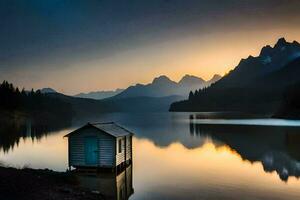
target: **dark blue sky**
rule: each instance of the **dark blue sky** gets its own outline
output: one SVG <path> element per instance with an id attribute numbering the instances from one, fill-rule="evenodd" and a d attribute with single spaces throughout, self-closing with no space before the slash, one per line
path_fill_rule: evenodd
<path id="1" fill-rule="evenodd" d="M 96 60 L 110 58 L 121 53 L 162 43 L 171 43 L 185 38 L 197 36 L 201 39 L 201 35 L 206 38 L 210 33 L 230 32 L 263 29 L 267 31 L 280 27 L 294 27 L 300 20 L 300 1 L 294 0 L 195 0 L 151 0 L 147 1 L 137 0 L 119 1 L 103 0 L 0 0 L 0 79 L 9 79 L 19 85 L 27 87 L 41 87 L 51 85 L 49 79 L 55 80 L 57 73 L 73 76 L 78 76 L 79 71 L 77 64 L 81 63 L 82 70 L 88 71 L 91 64 L 94 70 L 95 63 L 89 64 L 90 60 Z M 98 68 L 99 74 L 113 67 L 117 72 L 121 67 L 128 67 L 134 58 L 129 56 L 129 60 L 125 60 L 124 66 L 111 64 L 103 66 L 99 64 Z M 74 92 L 69 87 L 59 86 L 58 83 L 63 84 L 63 76 L 54 81 L 53 86 L 68 92 Z M 107 84 L 102 84 L 98 81 L 94 81 L 98 87 L 81 87 L 81 90 L 108 88 Z M 123 84 L 119 82 L 111 85 L 123 87 L 131 82 L 127 80 Z M 72 74 L 72 66 L 76 63 L 76 73 Z M 141 78 L 140 81 L 148 81 L 148 78 Z M 110 74 L 116 77 L 116 71 Z M 155 50 L 151 49 L 152 57 Z M 152 69 L 148 67 L 145 72 Z M 167 70 L 160 73 L 168 73 Z M 133 83 L 140 80 L 132 80 Z M 77 79 L 72 77 L 73 81 Z"/>

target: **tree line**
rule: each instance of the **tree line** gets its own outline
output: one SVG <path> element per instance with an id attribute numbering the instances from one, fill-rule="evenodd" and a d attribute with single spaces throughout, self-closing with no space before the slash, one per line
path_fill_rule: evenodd
<path id="1" fill-rule="evenodd" d="M 27 91 L 23 88 L 22 90 L 5 80 L 0 84 L 0 111 L 6 111 L 10 112 L 15 111 L 31 115 L 41 115 L 55 117 L 68 117 L 72 115 L 72 108 L 70 104 L 59 99 L 41 93 L 40 90 L 35 91 L 32 89 L 31 91 Z"/>
<path id="2" fill-rule="evenodd" d="M 300 118 L 300 81 L 287 87 L 272 85 L 274 86 L 264 85 L 254 85 L 251 87 L 237 87 L 225 88 L 217 87 L 205 88 L 190 92 L 187 100 L 172 104 L 170 110 L 174 111 L 232 111 L 248 113 L 263 114 L 270 115 L 274 117 L 287 118 Z"/>

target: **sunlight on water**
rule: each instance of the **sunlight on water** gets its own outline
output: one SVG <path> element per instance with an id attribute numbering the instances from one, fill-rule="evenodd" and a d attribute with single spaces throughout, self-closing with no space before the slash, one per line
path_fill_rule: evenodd
<path id="1" fill-rule="evenodd" d="M 151 141 L 134 139 L 134 148 L 140 150 L 134 152 L 135 158 L 134 162 L 135 170 L 134 176 L 136 193 L 132 199 L 144 198 L 146 196 L 155 198 L 157 193 L 162 197 L 170 197 L 180 199 L 186 197 L 201 197 L 201 195 L 215 197 L 219 195 L 215 192 L 222 191 L 221 197 L 233 197 L 232 191 L 237 195 L 249 195 L 250 200 L 252 195 L 258 197 L 274 197 L 277 195 L 281 195 L 286 198 L 283 193 L 289 192 L 290 198 L 296 197 L 292 195 L 299 193 L 300 182 L 294 178 L 289 179 L 288 182 L 281 181 L 276 173 L 265 173 L 262 166 L 259 162 L 252 163 L 245 161 L 234 151 L 227 146 L 217 146 L 209 141 L 202 146 L 194 149 L 188 149 L 179 143 L 175 143 L 165 148 L 157 148 Z"/>
<path id="2" fill-rule="evenodd" d="M 68 149 L 67 140 L 62 137 L 71 131 L 67 130 L 62 130 L 54 134 L 45 136 L 38 140 L 33 139 L 31 138 L 21 139 L 17 147 L 17 148 L 12 149 L 7 152 L 0 151 L 0 161 L 6 165 L 19 168 L 27 167 L 34 168 L 43 168 L 41 169 L 47 168 L 60 171 L 64 171 L 67 169 L 68 153 Z"/>
<path id="3" fill-rule="evenodd" d="M 250 199 L 300 199 L 300 180 L 296 177 L 300 177 L 300 130 L 297 126 L 298 121 L 266 119 L 242 120 L 211 120 L 189 119 L 189 114 L 173 113 L 151 114 L 113 114 L 91 121 L 106 121 L 110 119 L 119 123 L 135 133 L 133 141 L 133 156 L 132 175 L 134 192 L 129 199 Z M 9 166 L 17 167 L 46 168 L 59 171 L 65 171 L 68 166 L 68 140 L 62 137 L 83 124 L 87 121 L 83 120 L 72 126 L 47 132 L 32 131 L 41 129 L 10 129 L 14 134 L 6 138 L 0 137 L 0 163 Z"/>
<path id="4" fill-rule="evenodd" d="M 270 126 L 291 126 L 300 127 L 300 120 L 293 120 L 273 119 L 195 119 L 195 123 L 202 124 L 222 124 L 227 125 L 225 124 L 232 125 L 251 125 Z"/>

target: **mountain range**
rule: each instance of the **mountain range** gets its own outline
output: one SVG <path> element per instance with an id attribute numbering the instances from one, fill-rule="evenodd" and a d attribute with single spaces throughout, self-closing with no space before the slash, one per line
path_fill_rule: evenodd
<path id="1" fill-rule="evenodd" d="M 103 99 L 112 97 L 122 92 L 123 91 L 125 90 L 123 89 L 115 89 L 117 90 L 105 91 L 97 91 L 85 93 L 80 93 L 73 96 L 76 97 L 85 98 L 96 99 Z"/>
<path id="2" fill-rule="evenodd" d="M 282 37 L 272 48 L 270 45 L 263 47 L 260 53 L 257 57 L 250 56 L 246 59 L 242 59 L 236 68 L 230 72 L 217 82 L 209 87 L 196 92 L 191 95 L 189 99 L 179 102 L 173 103 L 170 108 L 171 111 L 233 111 L 257 113 L 276 113 L 284 103 L 285 99 L 285 94 L 289 87 L 300 82 L 300 44 L 296 41 L 289 43 Z"/>
<path id="3" fill-rule="evenodd" d="M 176 82 L 171 80 L 166 76 L 160 76 L 156 78 L 149 84 L 139 84 L 131 86 L 124 90 L 110 91 L 118 93 L 115 95 L 111 94 L 105 98 L 94 96 L 94 98 L 103 98 L 105 99 L 96 99 L 68 96 L 57 92 L 50 88 L 44 88 L 39 91 L 50 97 L 59 99 L 71 104 L 73 111 L 78 115 L 86 115 L 107 112 L 150 112 L 173 111 L 231 111 L 240 113 L 259 114 L 263 114 L 269 116 L 284 117 L 289 118 L 300 117 L 300 45 L 297 41 L 289 42 L 282 38 L 272 47 L 268 45 L 262 48 L 258 56 L 250 56 L 246 59 L 242 59 L 238 65 L 231 71 L 223 77 L 216 75 L 210 80 L 206 81 L 198 77 L 190 75 L 185 75 L 180 81 Z M 84 96 L 88 98 L 91 93 Z"/>
<path id="4" fill-rule="evenodd" d="M 190 91 L 206 87 L 213 83 L 221 78 L 219 75 L 214 75 L 212 79 L 206 81 L 198 77 L 189 75 L 185 75 L 178 83 L 169 79 L 168 77 L 164 76 L 157 77 L 150 83 L 145 85 L 139 84 L 129 87 L 123 91 L 119 90 L 114 91 L 98 92 L 88 93 L 84 95 L 68 96 L 57 92 L 50 88 L 41 89 L 41 92 L 52 98 L 57 98 L 71 104 L 74 112 L 77 115 L 86 115 L 97 114 L 107 112 L 167 112 L 172 102 L 185 99 Z M 104 98 L 104 95 L 115 93 L 116 92 L 121 92 L 113 96 Z"/>
<path id="5" fill-rule="evenodd" d="M 188 96 L 189 92 L 209 86 L 213 83 L 221 79 L 220 75 L 215 74 L 210 80 L 206 81 L 199 77 L 191 75 L 186 75 L 178 82 L 172 81 L 168 77 L 164 75 L 154 78 L 152 82 L 148 84 L 138 84 L 131 86 L 126 89 L 119 89 L 108 91 L 96 91 L 85 93 L 80 93 L 73 96 L 75 97 L 93 99 L 99 100 L 109 98 L 121 98 L 144 97 L 159 97 L 178 96 L 182 96 L 182 100 L 183 98 Z M 44 88 L 40 90 L 43 93 L 56 93 L 55 89 L 49 88 Z"/>
<path id="6" fill-rule="evenodd" d="M 209 80 L 207 81 L 199 77 L 191 75 L 187 75 L 183 76 L 179 82 L 172 81 L 168 77 L 164 75 L 154 78 L 152 82 L 148 84 L 137 84 L 133 86 L 130 86 L 126 89 L 119 89 L 108 91 L 97 91 L 85 93 L 80 93 L 73 96 L 75 97 L 93 99 L 99 100 L 109 98 L 114 98 L 118 99 L 121 98 L 144 97 L 159 97 L 178 96 L 187 97 L 190 91 L 201 89 L 207 87 L 216 82 L 222 78 L 220 75 L 216 74 Z M 44 94 L 51 93 L 57 93 L 57 91 L 51 88 L 43 88 L 39 91 Z"/>
<path id="7" fill-rule="evenodd" d="M 185 75 L 179 82 L 171 81 L 168 77 L 163 75 L 156 78 L 150 83 L 145 85 L 141 84 L 136 84 L 135 86 L 131 86 L 122 92 L 112 98 L 118 98 L 141 97 L 157 97 L 178 96 L 187 97 L 190 91 L 192 91 L 206 87 L 219 80 L 222 77 L 219 75 L 214 75 L 211 80 L 206 81 L 201 78 L 195 76 L 189 75 Z"/>

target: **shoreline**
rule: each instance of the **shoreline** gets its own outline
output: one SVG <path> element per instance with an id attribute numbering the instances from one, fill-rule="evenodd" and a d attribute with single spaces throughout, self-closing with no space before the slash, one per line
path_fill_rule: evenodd
<path id="1" fill-rule="evenodd" d="M 47 169 L 32 169 L 28 168 L 18 169 L 10 167 L 0 166 L 0 199 L 11 200 L 16 200 L 20 199 L 25 200 L 42 200 L 40 199 L 49 200 L 70 200 L 68 199 L 77 200 L 81 199 L 94 200 L 99 200 L 104 199 L 103 195 L 97 192 L 90 191 L 80 186 L 78 181 L 74 174 L 67 172 L 58 172 Z"/>

